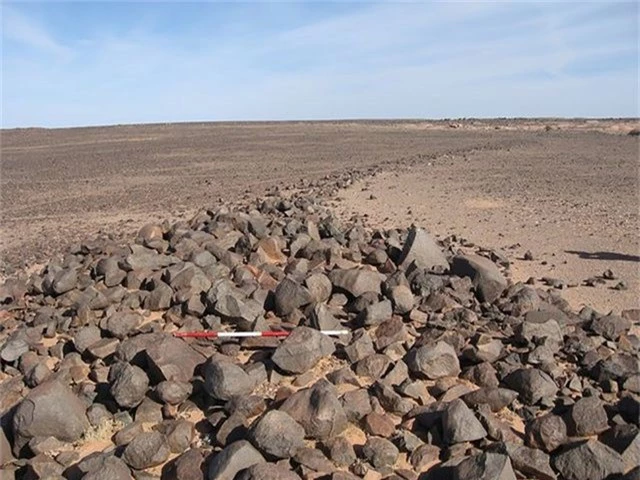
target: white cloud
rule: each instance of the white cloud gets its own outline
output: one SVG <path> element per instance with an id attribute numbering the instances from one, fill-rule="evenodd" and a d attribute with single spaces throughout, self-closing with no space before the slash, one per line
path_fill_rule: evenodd
<path id="1" fill-rule="evenodd" d="M 61 58 L 68 59 L 72 54 L 72 50 L 57 41 L 37 22 L 33 19 L 23 14 L 17 10 L 6 5 L 2 5 L 2 34 L 5 38 L 25 45 L 38 50 L 53 54 Z"/>

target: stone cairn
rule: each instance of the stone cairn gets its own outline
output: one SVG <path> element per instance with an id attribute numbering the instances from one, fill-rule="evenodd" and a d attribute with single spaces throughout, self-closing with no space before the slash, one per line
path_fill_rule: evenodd
<path id="1" fill-rule="evenodd" d="M 361 219 L 338 221 L 325 199 L 364 173 L 329 177 L 288 196 L 276 190 L 249 206 L 221 205 L 184 221 L 146 225 L 128 246 L 103 237 L 74 248 L 33 275 L 9 279 L 0 289 L 0 416 L 0 461 L 2 478 L 90 479 L 327 479 L 592 480 L 640 478 L 640 367 L 640 310 L 627 310 L 620 315 L 602 314 L 586 307 L 576 313 L 556 292 L 508 280 L 509 261 L 501 251 L 463 249 L 454 235 L 439 242 L 419 227 L 382 231 L 364 227 Z M 287 338 L 200 339 L 176 338 L 176 331 L 291 331 Z M 348 329 L 349 335 L 332 338 L 318 330 Z"/>

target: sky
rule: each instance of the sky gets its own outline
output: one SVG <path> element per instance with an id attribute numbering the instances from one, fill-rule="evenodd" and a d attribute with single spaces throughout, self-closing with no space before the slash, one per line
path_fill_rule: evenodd
<path id="1" fill-rule="evenodd" d="M 2 96 L 1 126 L 6 128 L 35 126 L 48 127 L 192 121 L 387 118 L 538 117 L 638 117 L 639 2 L 411 2 L 224 2 L 175 3 L 165 2 L 2 2 Z"/>

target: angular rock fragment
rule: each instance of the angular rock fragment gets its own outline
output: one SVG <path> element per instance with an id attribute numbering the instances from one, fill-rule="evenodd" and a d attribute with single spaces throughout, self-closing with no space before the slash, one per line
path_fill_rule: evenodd
<path id="1" fill-rule="evenodd" d="M 310 388 L 299 391 L 290 396 L 283 404 L 280 409 L 288 414 L 304 428 L 307 437 L 322 440 L 330 438 L 339 434 L 347 427 L 347 418 L 334 386 L 324 380 L 320 380 Z"/>
<path id="2" fill-rule="evenodd" d="M 399 451 L 395 445 L 390 441 L 386 439 L 377 437 L 369 437 L 366 442 L 362 450 L 364 456 L 373 466 L 377 468 L 395 464 L 399 455 Z"/>
<path id="3" fill-rule="evenodd" d="M 434 465 L 439 462 L 440 450 L 437 446 L 428 444 L 422 444 L 412 451 L 409 457 L 409 461 L 415 470 L 419 472 L 427 470 L 429 467 Z"/>
<path id="4" fill-rule="evenodd" d="M 511 461 L 513 468 L 518 471 L 533 478 L 543 480 L 556 480 L 556 474 L 551 467 L 550 462 L 550 457 L 543 451 L 512 443 L 504 443 L 503 448 L 504 452 L 508 455 Z"/>
<path id="5" fill-rule="evenodd" d="M 482 454 L 466 458 L 456 466 L 454 468 L 453 477 L 456 480 L 517 480 L 510 461 L 509 457 L 503 454 L 483 452 Z"/>
<path id="6" fill-rule="evenodd" d="M 567 428 L 565 421 L 560 416 L 551 413 L 538 417 L 526 424 L 525 441 L 527 445 L 533 448 L 541 449 L 547 452 L 551 452 L 560 446 L 566 443 L 568 439 Z"/>
<path id="7" fill-rule="evenodd" d="M 457 399 L 450 402 L 444 411 L 442 418 L 443 436 L 446 443 L 451 444 L 475 441 L 483 438 L 488 434 L 482 425 L 462 400 Z"/>
<path id="8" fill-rule="evenodd" d="M 457 376 L 460 372 L 460 364 L 454 348 L 443 340 L 433 345 L 426 345 L 416 348 L 411 349 L 407 355 L 405 362 L 412 372 L 422 374 L 427 378 L 432 380 L 447 376 Z"/>
<path id="9" fill-rule="evenodd" d="M 310 323 L 313 328 L 319 330 L 340 330 L 342 326 L 339 320 L 335 317 L 333 315 L 325 304 L 316 304 L 311 311 L 309 315 Z"/>
<path id="10" fill-rule="evenodd" d="M 316 472 L 325 473 L 330 473 L 336 468 L 319 449 L 304 447 L 298 450 L 293 460 L 300 465 Z"/>
<path id="11" fill-rule="evenodd" d="M 110 386 L 109 391 L 119 405 L 124 408 L 131 408 L 137 406 L 145 397 L 149 384 L 149 379 L 143 370 L 136 366 L 131 365 L 127 363 L 121 362 L 111 366 L 108 379 Z"/>
<path id="12" fill-rule="evenodd" d="M 257 422 L 250 432 L 250 440 L 258 449 L 268 455 L 279 458 L 288 458 L 293 457 L 300 448 L 304 447 L 304 442 L 305 432 L 304 428 L 285 412 L 277 410 L 273 410 L 268 412 L 261 418 Z"/>
<path id="13" fill-rule="evenodd" d="M 106 331 L 110 335 L 120 339 L 124 339 L 133 331 L 143 323 L 144 319 L 139 313 L 131 311 L 119 311 L 121 312 L 116 312 L 104 319 L 101 323 L 101 328 Z"/>
<path id="14" fill-rule="evenodd" d="M 291 314 L 294 310 L 312 302 L 313 298 L 310 292 L 303 286 L 290 277 L 283 279 L 275 290 L 275 302 L 276 312 L 278 315 L 285 316 Z"/>
<path id="15" fill-rule="evenodd" d="M 391 363 L 391 360 L 385 354 L 373 354 L 359 361 L 355 365 L 355 373 L 359 376 L 376 380 L 383 376 Z"/>
<path id="16" fill-rule="evenodd" d="M 176 420 L 168 420 L 156 426 L 156 430 L 160 431 L 165 437 L 171 453 L 175 453 L 180 454 L 187 450 L 190 446 L 193 440 L 195 433 L 194 425 L 186 419 L 178 419 Z"/>
<path id="17" fill-rule="evenodd" d="M 20 338 L 16 338 L 6 341 L 0 350 L 0 358 L 7 363 L 11 363 L 19 359 L 21 355 L 29 351 L 29 345 L 24 339 Z"/>
<path id="18" fill-rule="evenodd" d="M 107 455 L 101 461 L 99 465 L 97 465 L 89 471 L 83 476 L 83 480 L 131 480 L 132 476 L 130 470 L 124 461 L 113 455 Z"/>
<path id="19" fill-rule="evenodd" d="M 367 292 L 380 293 L 381 285 L 381 279 L 379 274 L 375 271 L 363 269 L 351 269 L 347 270 L 337 269 L 329 272 L 329 278 L 335 288 L 347 292 L 353 297 L 357 297 Z"/>
<path id="20" fill-rule="evenodd" d="M 197 448 L 193 448 L 188 450 L 168 464 L 168 468 L 163 473 L 163 479 L 166 475 L 167 480 L 179 480 L 183 479 L 204 480 L 205 477 L 202 471 L 202 466 L 204 459 L 203 452 Z"/>
<path id="21" fill-rule="evenodd" d="M 516 339 L 524 343 L 534 343 L 535 340 L 539 340 L 545 338 L 549 339 L 557 347 L 561 346 L 563 342 L 563 335 L 560 327 L 557 321 L 553 319 L 549 319 L 543 322 L 525 321 L 516 325 L 515 330 Z"/>
<path id="22" fill-rule="evenodd" d="M 156 392 L 160 400 L 165 403 L 172 405 L 176 405 L 186 400 L 191 394 L 193 389 L 191 383 L 182 382 L 164 381 L 157 385 Z"/>
<path id="23" fill-rule="evenodd" d="M 598 334 L 603 336 L 608 339 L 615 341 L 623 334 L 627 332 L 632 327 L 632 322 L 625 318 L 615 315 L 607 315 L 594 319 L 591 323 L 591 330 Z"/>
<path id="24" fill-rule="evenodd" d="M 101 332 L 99 328 L 93 325 L 89 325 L 79 330 L 74 337 L 73 341 L 76 349 L 79 353 L 83 353 L 88 347 L 97 342 L 101 339 Z"/>
<path id="25" fill-rule="evenodd" d="M 621 425 L 616 425 L 602 434 L 599 438 L 600 441 L 620 454 L 625 465 L 625 471 L 629 471 L 640 464 L 640 430 L 636 425 L 623 424 Z"/>
<path id="26" fill-rule="evenodd" d="M 403 315 L 409 312 L 413 309 L 415 300 L 410 288 L 406 285 L 399 285 L 392 288 L 390 292 L 389 296 L 393 304 L 393 311 L 398 314 Z"/>
<path id="27" fill-rule="evenodd" d="M 394 433 L 396 429 L 395 424 L 390 420 L 388 416 L 373 412 L 365 416 L 362 422 L 363 428 L 365 432 L 371 435 L 387 438 L 391 437 Z"/>
<path id="28" fill-rule="evenodd" d="M 474 285 L 479 301 L 492 303 L 500 297 L 507 286 L 507 282 L 493 262 L 486 258 L 475 255 L 466 255 L 462 256 L 456 256 L 452 259 L 451 268 L 452 273 L 461 277 L 470 277 Z"/>
<path id="29" fill-rule="evenodd" d="M 616 474 L 624 473 L 624 463 L 619 454 L 605 445 L 595 440 L 590 440 L 569 447 L 564 451 L 553 457 L 553 464 L 564 479 L 571 480 L 581 480 L 585 479 L 602 480 L 609 478 Z"/>
<path id="30" fill-rule="evenodd" d="M 237 480 L 300 480 L 301 477 L 292 471 L 279 464 L 263 463 L 258 463 L 241 472 L 237 478 Z"/>
<path id="31" fill-rule="evenodd" d="M 13 417 L 14 453 L 18 455 L 23 446 L 33 437 L 52 437 L 65 442 L 72 442 L 80 439 L 89 426 L 85 411 L 86 407 L 76 395 L 65 385 L 56 380 L 51 380 L 40 385 L 31 391 L 18 406 Z"/>
<path id="32" fill-rule="evenodd" d="M 325 302 L 331 297 L 332 287 L 331 280 L 325 275 L 321 273 L 314 273 L 305 279 L 305 285 L 311 296 L 312 302 L 317 303 Z"/>
<path id="33" fill-rule="evenodd" d="M 367 306 L 358 316 L 358 322 L 367 327 L 380 324 L 386 320 L 390 319 L 392 315 L 392 303 L 388 300 L 383 300 L 385 301 L 375 303 Z"/>
<path id="34" fill-rule="evenodd" d="M 128 465 L 137 470 L 141 470 L 162 464 L 169 458 L 170 451 L 165 438 L 161 433 L 153 431 L 151 432 L 143 432 L 136 436 L 126 447 L 123 454 L 123 459 Z"/>
<path id="35" fill-rule="evenodd" d="M 365 329 L 354 331 L 351 343 L 348 346 L 344 347 L 344 351 L 350 362 L 354 363 L 366 357 L 375 353 L 373 342 Z"/>
<path id="36" fill-rule="evenodd" d="M 150 344 L 146 349 L 146 356 L 149 364 L 151 377 L 157 381 L 166 380 L 184 382 L 189 382 L 193 376 L 197 367 L 205 361 L 205 357 L 201 354 L 197 352 L 181 339 L 165 335 L 160 337 L 152 336 L 147 339 Z"/>
<path id="37" fill-rule="evenodd" d="M 205 382 L 204 387 L 207 393 L 212 397 L 219 400 L 229 400 L 237 395 L 248 395 L 255 387 L 255 383 L 252 377 L 248 374 L 239 366 L 235 364 L 229 359 L 219 356 L 213 356 L 207 363 L 204 370 Z"/>
<path id="38" fill-rule="evenodd" d="M 298 327 L 286 338 L 282 342 L 276 349 L 272 356 L 272 361 L 280 368 L 286 372 L 291 373 L 301 373 L 305 372 L 314 366 L 323 357 L 331 355 L 335 349 L 333 342 L 329 337 L 321 333 L 317 330 L 306 327 Z"/>
<path id="39" fill-rule="evenodd" d="M 576 402 L 571 408 L 568 417 L 568 431 L 571 436 L 588 436 L 604 432 L 608 427 L 608 419 L 607 414 L 600 400 L 596 397 L 584 397 Z"/>
<path id="40" fill-rule="evenodd" d="M 262 455 L 247 440 L 239 440 L 228 445 L 220 452 L 214 455 L 209 464 L 207 478 L 209 480 L 234 480 L 237 474 L 246 469 L 252 466 L 266 461 Z"/>
<path id="41" fill-rule="evenodd" d="M 543 399 L 553 399 L 558 391 L 558 387 L 550 376 L 541 370 L 533 368 L 527 369 L 518 369 L 508 375 L 504 380 L 505 384 L 519 393 L 519 397 L 526 405 L 535 405 Z"/>
<path id="42" fill-rule="evenodd" d="M 431 269 L 435 267 L 440 267 L 444 269 L 449 269 L 449 264 L 441 249 L 432 237 L 424 229 L 412 227 L 409 231 L 401 254 L 398 263 L 405 268 L 413 262 L 423 268 Z"/>
<path id="43" fill-rule="evenodd" d="M 357 458 L 352 444 L 344 437 L 335 437 L 330 443 L 330 448 L 329 457 L 337 466 L 347 467 L 353 464 Z"/>
<path id="44" fill-rule="evenodd" d="M 485 387 L 465 394 L 462 398 L 466 404 L 472 407 L 476 406 L 480 404 L 485 404 L 489 405 L 492 411 L 496 412 L 509 405 L 518 397 L 518 393 L 511 389 Z"/>

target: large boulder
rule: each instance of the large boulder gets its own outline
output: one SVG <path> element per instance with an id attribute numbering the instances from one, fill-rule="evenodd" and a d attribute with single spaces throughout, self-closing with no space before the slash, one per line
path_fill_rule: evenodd
<path id="1" fill-rule="evenodd" d="M 490 259 L 476 255 L 458 255 L 453 258 L 451 266 L 451 272 L 455 275 L 462 277 L 470 277 L 475 288 L 476 295 L 480 301 L 491 303 L 500 297 L 507 287 L 508 283 L 506 279 L 501 273 L 496 265 Z"/>
<path id="2" fill-rule="evenodd" d="M 14 451 L 17 456 L 32 437 L 52 437 L 65 442 L 73 442 L 80 439 L 89 426 L 85 406 L 79 398 L 65 385 L 56 380 L 51 380 L 40 385 L 32 390 L 18 406 L 13 417 Z"/>
<path id="3" fill-rule="evenodd" d="M 398 262 L 399 265 L 405 268 L 414 261 L 420 268 L 431 269 L 435 267 L 449 268 L 449 264 L 442 250 L 436 242 L 424 229 L 413 227 L 409 231 Z"/>

